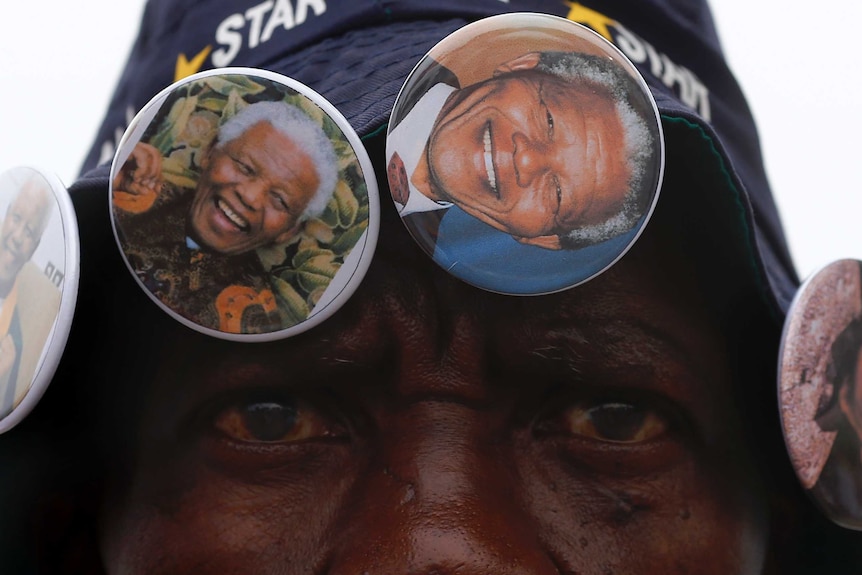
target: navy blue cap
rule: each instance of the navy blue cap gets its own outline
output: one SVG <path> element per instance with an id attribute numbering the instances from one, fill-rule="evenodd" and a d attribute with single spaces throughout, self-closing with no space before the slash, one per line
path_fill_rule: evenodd
<path id="1" fill-rule="evenodd" d="M 799 284 L 763 167 L 756 128 L 743 96 L 724 59 L 708 7 L 702 2 L 687 3 L 685 10 L 662 0 L 599 0 L 585 4 L 561 0 L 478 0 L 468 3 L 459 0 L 421 1 L 322 0 L 287 3 L 266 1 L 255 4 L 244 1 L 204 2 L 188 0 L 150 0 L 144 14 L 141 29 L 98 135 L 82 169 L 85 175 L 72 189 L 99 187 L 107 180 L 107 167 L 117 141 L 133 116 L 155 93 L 181 77 L 202 70 L 230 65 L 264 68 L 295 78 L 322 94 L 344 114 L 361 137 L 384 131 L 396 96 L 412 67 L 439 40 L 470 21 L 503 12 L 534 11 L 562 16 L 590 27 L 613 42 L 636 64 L 654 93 L 671 149 L 675 134 L 685 134 L 686 147 L 697 141 L 697 150 L 667 166 L 668 174 L 693 162 L 712 175 L 711 188 L 721 189 L 724 211 L 732 215 L 717 225 L 715 243 L 731 242 L 777 322 L 783 317 Z M 689 194 L 706 194 L 706 188 L 694 184 Z M 713 198 L 706 199 L 703 209 L 711 209 Z"/>

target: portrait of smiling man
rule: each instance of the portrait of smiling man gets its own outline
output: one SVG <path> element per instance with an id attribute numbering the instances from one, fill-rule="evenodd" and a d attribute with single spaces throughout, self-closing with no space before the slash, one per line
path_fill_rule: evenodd
<path id="1" fill-rule="evenodd" d="M 242 254 L 261 247 L 290 240 L 297 233 L 302 222 L 321 213 L 332 195 L 337 175 L 333 147 L 320 128 L 298 108 L 280 102 L 262 102 L 246 107 L 220 127 L 214 142 L 201 159 L 201 173 L 188 212 L 187 232 L 191 242 L 206 250 L 228 255 Z M 164 182 L 161 172 L 161 153 L 152 145 L 139 142 L 113 180 L 113 193 L 143 197 L 152 205 L 161 195 Z M 118 211 L 141 213 L 141 200 L 130 205 L 119 202 Z"/>
<path id="2" fill-rule="evenodd" d="M 20 309 L 18 304 L 19 274 L 35 252 L 50 218 L 53 198 L 50 191 L 39 177 L 31 177 L 22 184 L 19 190 L 7 207 L 0 229 L 0 419 L 8 414 L 15 404 L 19 381 L 19 369 L 24 351 Z M 26 374 L 27 379 L 32 375 Z"/>
<path id="3" fill-rule="evenodd" d="M 221 125 L 208 147 L 200 152 L 199 169 L 195 189 L 182 191 L 168 183 L 163 174 L 163 154 L 154 146 L 143 141 L 136 142 L 112 182 L 113 207 L 121 243 L 143 284 L 170 308 L 209 328 L 225 327 L 214 304 L 225 289 L 239 285 L 252 288 L 250 304 L 264 314 L 249 324 L 277 325 L 280 320 L 255 250 L 291 241 L 299 233 L 304 222 L 322 214 L 333 194 L 339 170 L 333 147 L 321 128 L 300 109 L 285 102 L 256 102 L 245 107 Z"/>
<path id="4" fill-rule="evenodd" d="M 275 104 L 267 108 L 250 106 L 245 113 L 238 114 L 234 124 L 228 123 L 221 129 L 218 138 L 221 142 L 202 161 L 203 170 L 189 213 L 190 233 L 201 245 L 219 253 L 236 254 L 274 243 L 283 243 L 295 236 L 302 222 L 321 213 L 332 194 L 335 183 L 334 153 L 321 130 L 312 145 L 318 145 L 312 155 L 304 151 L 305 133 L 298 144 L 268 120 L 282 104 Z M 289 121 L 299 123 L 308 132 L 315 127 L 297 111 Z"/>
<path id="5" fill-rule="evenodd" d="M 668 167 L 654 217 L 628 253 L 599 277 L 565 292 L 519 298 L 476 289 L 433 263 L 409 237 L 396 204 L 381 205 L 380 241 L 363 282 L 346 305 L 311 330 L 281 341 L 251 344 L 219 340 L 188 329 L 153 308 L 115 249 L 104 203 L 111 168 L 93 164 L 71 188 L 82 236 L 82 270 L 77 315 L 63 360 L 43 401 L 26 421 L 0 438 L 0 552 L 11 573 L 93 574 L 464 575 L 809 575 L 858 573 L 862 558 L 859 534 L 841 529 L 820 514 L 795 479 L 781 434 L 775 394 L 776 363 L 782 320 L 798 284 L 762 164 L 753 120 L 723 58 L 706 4 L 642 0 L 594 4 L 607 33 L 632 29 L 660 54 L 664 71 L 682 61 L 709 86 L 714 118 L 687 107 L 661 77 L 647 77 L 662 116 Z M 391 115 L 397 92 L 415 65 L 440 39 L 482 16 L 518 8 L 519 2 L 362 2 L 331 0 L 288 30 L 262 24 L 267 2 L 240 13 L 232 2 L 152 0 L 128 66 L 101 134 L 109 134 L 126 95 L 155 77 L 171 82 L 174 61 L 156 57 L 167 45 L 192 54 L 258 14 L 255 46 L 236 45 L 234 65 L 267 66 L 306 82 L 336 105 L 360 135 L 382 183 L 393 160 L 386 143 L 389 123 L 398 128 L 406 116 Z M 496 94 L 516 90 L 546 104 L 558 132 L 553 88 L 514 76 L 531 70 L 514 70 Z M 573 2 L 535 0 L 529 8 L 561 16 L 572 15 Z M 485 144 L 480 160 L 468 160 L 464 170 L 482 174 Z M 501 198 L 506 169 L 493 167 Z M 549 116 L 540 104 L 538 118 L 550 130 Z"/>
<path id="6" fill-rule="evenodd" d="M 455 73 L 433 62 L 416 74 L 421 79 L 403 94 L 390 123 L 388 173 L 393 196 L 403 217 L 456 207 L 520 242 L 551 250 L 576 249 L 595 244 L 626 233 L 642 221 L 656 192 L 656 158 L 658 147 L 654 113 L 645 99 L 640 99 L 641 88 L 616 62 L 600 56 L 570 52 L 530 52 L 500 63 L 487 79 L 462 87 Z"/>

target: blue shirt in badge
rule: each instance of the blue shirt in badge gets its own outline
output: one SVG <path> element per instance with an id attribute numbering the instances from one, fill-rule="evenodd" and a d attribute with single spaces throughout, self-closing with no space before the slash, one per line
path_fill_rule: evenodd
<path id="1" fill-rule="evenodd" d="M 527 295 L 559 291 L 586 280 L 615 260 L 635 238 L 640 225 L 625 233 L 602 242 L 576 250 L 551 251 L 518 242 L 508 235 L 470 216 L 456 206 L 449 209 L 441 220 L 433 258 L 440 265 L 468 283 L 503 293 L 515 295 Z"/>

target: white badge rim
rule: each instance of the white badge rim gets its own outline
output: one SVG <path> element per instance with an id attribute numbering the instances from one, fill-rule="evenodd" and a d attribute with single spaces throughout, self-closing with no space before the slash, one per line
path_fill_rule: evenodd
<path id="1" fill-rule="evenodd" d="M 364 278 L 370 266 L 376 248 L 380 227 L 379 198 L 376 176 L 368 154 L 358 135 L 345 117 L 324 97 L 306 85 L 290 77 L 266 70 L 247 67 L 226 67 L 199 72 L 174 83 L 160 91 L 134 117 L 119 142 L 111 166 L 107 198 L 112 230 L 116 244 L 125 265 L 140 288 L 151 300 L 176 321 L 199 333 L 227 341 L 260 343 L 282 340 L 308 331 L 333 315 L 350 299 Z M 356 268 L 337 293 L 325 301 L 321 300 L 306 319 L 292 326 L 268 333 L 246 334 L 225 332 L 203 326 L 184 317 L 170 308 L 143 284 L 132 267 L 121 245 L 113 212 L 112 185 L 116 171 L 127 160 L 128 154 L 121 155 L 130 140 L 139 140 L 166 98 L 179 87 L 206 77 L 224 75 L 240 75 L 261 77 L 284 85 L 298 92 L 319 106 L 338 126 L 353 149 L 364 176 L 368 194 L 369 210 L 368 227 L 356 243 L 344 265 L 349 261 Z"/>
<path id="2" fill-rule="evenodd" d="M 461 281 L 488 292 L 497 294 L 524 297 L 540 296 L 563 292 L 591 281 L 612 267 L 635 245 L 651 219 L 661 194 L 666 160 L 666 150 L 663 125 L 656 101 L 643 75 L 627 55 L 600 34 L 586 26 L 563 17 L 549 14 L 532 12 L 512 12 L 490 16 L 472 22 L 453 32 L 438 42 L 426 52 L 412 69 L 396 95 L 393 110 L 397 107 L 410 81 L 435 50 L 455 36 L 465 35 L 478 28 L 483 28 L 500 21 L 499 27 L 509 28 L 505 22 L 509 20 L 518 21 L 522 26 L 525 19 L 574 27 L 613 54 L 621 65 L 641 89 L 652 109 L 655 121 L 657 139 L 656 146 L 657 150 L 656 161 L 658 166 L 655 190 L 652 201 L 642 217 L 643 221 L 637 228 L 636 233 L 624 248 L 606 265 L 583 279 L 559 288 L 526 293 L 502 291 L 491 286 L 481 285 L 454 273 L 444 267 L 446 271 Z M 402 219 L 403 224 L 413 239 L 436 265 L 443 267 L 433 256 L 427 253 L 425 248 Z M 385 156 L 389 156 L 388 139 Z"/>
<path id="3" fill-rule="evenodd" d="M 30 165 L 22 165 L 3 172 L 2 177 L 14 170 L 31 170 L 46 180 L 52 190 L 53 196 L 57 204 L 64 235 L 64 276 L 57 316 L 43 347 L 43 360 L 37 367 L 30 387 L 21 402 L 6 416 L 0 419 L 0 434 L 12 429 L 28 415 L 39 402 L 53 379 L 63 355 L 70 333 L 76 308 L 80 274 L 80 239 L 77 218 L 73 203 L 67 188 L 55 173 Z"/>

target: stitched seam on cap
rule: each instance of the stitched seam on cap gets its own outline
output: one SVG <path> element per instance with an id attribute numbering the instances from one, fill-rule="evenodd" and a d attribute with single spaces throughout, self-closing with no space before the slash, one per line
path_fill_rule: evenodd
<path id="1" fill-rule="evenodd" d="M 366 135 L 361 137 L 361 140 L 366 141 L 370 140 L 379 135 L 384 133 L 388 129 L 388 124 L 389 123 L 385 122 L 379 126 L 380 127 L 375 128 Z"/>

